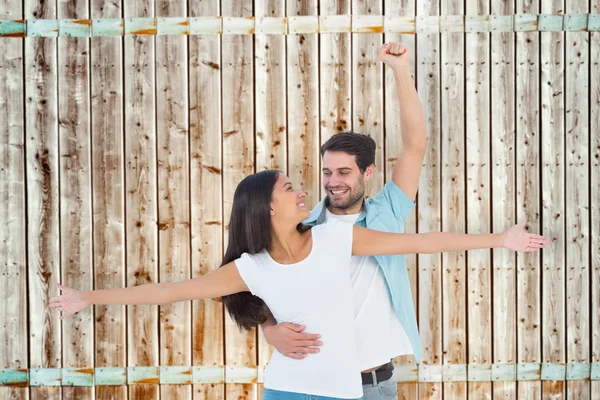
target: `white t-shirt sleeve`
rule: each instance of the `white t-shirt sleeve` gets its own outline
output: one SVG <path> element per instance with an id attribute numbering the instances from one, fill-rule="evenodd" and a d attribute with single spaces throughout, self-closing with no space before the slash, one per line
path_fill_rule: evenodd
<path id="1" fill-rule="evenodd" d="M 253 295 L 259 296 L 260 288 L 260 280 L 259 275 L 258 266 L 254 257 L 247 253 L 243 253 L 241 257 L 233 261 L 235 264 L 241 277 Z"/>
<path id="2" fill-rule="evenodd" d="M 327 233 L 330 237 L 336 244 L 336 248 L 339 252 L 338 254 L 342 257 L 346 257 L 350 259 L 352 255 L 353 233 L 353 229 L 354 225 L 348 222 L 335 220 L 331 220 L 326 222 L 327 228 Z"/>

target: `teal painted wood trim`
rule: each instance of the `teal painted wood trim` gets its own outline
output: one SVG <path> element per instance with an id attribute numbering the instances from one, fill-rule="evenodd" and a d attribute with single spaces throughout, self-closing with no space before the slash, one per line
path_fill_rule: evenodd
<path id="1" fill-rule="evenodd" d="M 96 19 L 92 21 L 92 35 L 101 37 L 106 36 L 124 36 L 124 23 L 123 19 Z"/>
<path id="2" fill-rule="evenodd" d="M 397 382 L 418 382 L 419 378 L 418 365 L 395 365 L 395 375 Z"/>
<path id="3" fill-rule="evenodd" d="M 563 15 L 544 14 L 540 14 L 538 24 L 538 31 L 561 31 L 563 28 Z"/>
<path id="4" fill-rule="evenodd" d="M 514 14 L 514 31 L 518 32 L 529 31 L 538 31 L 538 15 L 534 14 Z"/>
<path id="5" fill-rule="evenodd" d="M 85 369 L 79 368 L 62 368 L 62 386 L 76 386 L 87 387 L 94 386 L 94 369 L 90 368 Z"/>
<path id="6" fill-rule="evenodd" d="M 543 363 L 541 371 L 541 380 L 548 381 L 556 381 L 565 380 L 566 376 L 566 365 L 562 363 Z"/>
<path id="7" fill-rule="evenodd" d="M 514 15 L 490 15 L 490 32 L 512 32 L 514 27 Z"/>
<path id="8" fill-rule="evenodd" d="M 58 20 L 46 20 L 40 19 L 38 20 L 27 20 L 27 36 L 32 37 L 58 37 L 59 29 L 59 25 Z"/>
<path id="9" fill-rule="evenodd" d="M 442 380 L 444 382 L 463 382 L 467 380 L 467 368 L 466 364 L 444 364 L 442 367 L 442 375 L 443 373 Z"/>
<path id="10" fill-rule="evenodd" d="M 467 381 L 472 382 L 490 382 L 492 377 L 492 368 L 491 364 L 467 364 Z"/>
<path id="11" fill-rule="evenodd" d="M 180 18 L 170 17 L 168 18 L 157 18 L 157 35 L 189 35 L 189 18 Z"/>
<path id="12" fill-rule="evenodd" d="M 193 384 L 198 384 L 215 383 L 220 384 L 224 383 L 225 379 L 224 372 L 224 367 L 214 366 L 193 366 L 192 369 L 192 380 Z"/>
<path id="13" fill-rule="evenodd" d="M 442 365 L 429 365 L 419 364 L 418 370 L 419 372 L 419 382 L 442 382 Z"/>
<path id="14" fill-rule="evenodd" d="M 570 381 L 577 380 L 586 380 L 590 379 L 591 367 L 590 363 L 567 363 L 566 370 L 566 379 Z"/>
<path id="15" fill-rule="evenodd" d="M 157 30 L 156 27 L 156 18 L 129 18 L 124 20 L 124 29 L 126 35 L 156 35 Z"/>
<path id="16" fill-rule="evenodd" d="M 195 18 L 189 18 L 189 35 L 212 34 L 222 34 L 222 17 L 197 17 Z"/>
<path id="17" fill-rule="evenodd" d="M 127 369 L 123 367 L 112 367 L 110 368 L 95 368 L 94 374 L 95 384 L 97 386 L 105 386 L 127 385 Z"/>
<path id="18" fill-rule="evenodd" d="M 540 380 L 541 376 L 541 363 L 521 363 L 517 365 L 517 381 L 533 381 Z"/>
<path id="19" fill-rule="evenodd" d="M 143 384 L 141 383 L 158 384 L 159 382 L 159 367 L 153 366 L 147 367 L 141 366 L 143 367 L 127 367 L 127 380 L 128 384 Z"/>
<path id="20" fill-rule="evenodd" d="M 188 366 L 161 366 L 159 373 L 159 384 L 192 384 L 192 368 Z"/>
<path id="21" fill-rule="evenodd" d="M 592 363 L 591 366 L 590 380 L 599 381 L 600 381 L 600 362 L 596 363 Z"/>
<path id="22" fill-rule="evenodd" d="M 591 32 L 595 32 L 600 31 L 600 14 L 590 14 L 588 17 L 588 26 L 587 30 Z"/>
<path id="23" fill-rule="evenodd" d="M 59 36 L 72 37 L 91 37 L 91 20 L 82 20 L 68 19 L 59 20 Z"/>
<path id="24" fill-rule="evenodd" d="M 512 364 L 494 364 L 492 367 L 492 381 L 507 382 L 512 382 L 516 381 L 516 377 L 517 371 L 516 365 Z"/>
<path id="25" fill-rule="evenodd" d="M 27 33 L 26 26 L 26 21 L 22 20 L 0 20 L 0 37 L 25 37 Z"/>
<path id="26" fill-rule="evenodd" d="M 62 382 L 62 372 L 60 368 L 31 368 L 30 371 L 30 386 L 61 386 Z"/>
<path id="27" fill-rule="evenodd" d="M 588 24 L 588 14 L 567 14 L 564 18 L 564 31 L 586 31 Z"/>
<path id="28" fill-rule="evenodd" d="M 28 369 L 0 369 L 0 386 L 27 386 L 29 381 Z"/>

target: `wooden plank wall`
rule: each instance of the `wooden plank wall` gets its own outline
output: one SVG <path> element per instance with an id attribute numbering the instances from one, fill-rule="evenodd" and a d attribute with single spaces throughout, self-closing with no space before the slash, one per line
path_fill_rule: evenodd
<path id="1" fill-rule="evenodd" d="M 402 41 L 411 51 L 412 71 L 427 118 L 428 144 L 415 211 L 404 226 L 407 233 L 446 230 L 475 232 L 499 231 L 526 218 L 528 230 L 545 234 L 553 244 L 539 255 L 494 251 L 406 256 L 424 352 L 420 366 L 409 356 L 397 358 L 399 399 L 600 399 L 600 382 L 580 379 L 579 366 L 600 362 L 600 220 L 600 32 L 461 32 L 447 15 L 580 14 L 600 12 L 599 0 L 518 0 L 507 2 L 436 0 L 237 1 L 222 0 L 106 2 L 102 0 L 45 2 L 0 0 L 3 19 L 50 19 L 202 17 L 221 15 L 228 17 L 280 17 L 350 15 L 417 16 L 417 35 L 372 33 L 235 34 L 207 35 L 126 35 L 122 37 L 0 38 L 0 255 L 0 297 L 7 300 L 0 309 L 0 368 L 28 368 L 33 378 L 38 368 L 69 368 L 50 380 L 58 386 L 0 387 L 0 398 L 260 399 L 263 384 L 257 383 L 272 351 L 259 330 L 239 332 L 217 299 L 157 307 L 94 307 L 64 321 L 47 309 L 48 299 L 57 294 L 56 281 L 80 289 L 116 287 L 197 277 L 219 267 L 226 244 L 234 188 L 245 175 L 267 168 L 280 169 L 308 193 L 307 202 L 314 204 L 321 199 L 319 146 L 335 133 L 348 130 L 371 134 L 377 144 L 377 172 L 367 191 L 372 196 L 389 177 L 401 147 L 399 108 L 392 74 L 378 60 L 378 48 L 383 41 Z M 93 367 L 135 367 L 127 385 L 70 386 L 74 379 L 89 379 Z M 224 368 L 225 381 L 192 385 L 192 366 Z M 159 366 L 181 366 L 176 374 L 161 374 Z M 439 17 L 439 25 L 421 29 L 419 23 Z M 467 381 L 474 373 L 486 380 Z"/>

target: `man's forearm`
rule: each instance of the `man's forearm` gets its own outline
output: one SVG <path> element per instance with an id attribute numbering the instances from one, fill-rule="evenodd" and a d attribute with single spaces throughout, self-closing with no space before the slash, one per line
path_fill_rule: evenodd
<path id="1" fill-rule="evenodd" d="M 398 97 L 400 106 L 401 128 L 402 141 L 404 147 L 411 147 L 421 149 L 425 149 L 426 145 L 426 123 L 423 108 L 408 67 L 401 67 L 393 70 L 394 77 L 396 84 Z"/>

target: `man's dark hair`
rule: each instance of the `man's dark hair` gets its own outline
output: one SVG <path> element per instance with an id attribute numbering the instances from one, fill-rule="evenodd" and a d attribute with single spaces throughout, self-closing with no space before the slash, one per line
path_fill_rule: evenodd
<path id="1" fill-rule="evenodd" d="M 367 168 L 375 163 L 376 142 L 368 135 L 351 132 L 343 132 L 334 135 L 321 146 L 321 157 L 323 157 L 326 151 L 335 152 L 345 152 L 345 153 L 356 156 L 356 162 L 361 173 L 364 173 Z"/>

